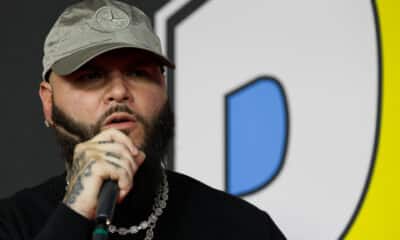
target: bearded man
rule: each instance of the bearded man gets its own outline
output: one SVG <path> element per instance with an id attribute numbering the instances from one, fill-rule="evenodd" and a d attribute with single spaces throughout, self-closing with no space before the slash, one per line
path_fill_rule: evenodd
<path id="1" fill-rule="evenodd" d="M 163 55 L 158 37 L 154 34 L 148 17 L 139 9 L 122 2 L 108 0 L 93 0 L 78 3 L 67 8 L 58 19 L 47 36 L 44 47 L 43 73 L 39 91 L 46 125 L 54 130 L 56 137 L 62 148 L 66 166 L 66 174 L 55 177 L 38 186 L 18 192 L 13 196 L 0 202 L 0 239 L 9 240 L 91 239 L 92 233 L 108 236 L 112 239 L 259 239 L 284 239 L 283 235 L 268 215 L 245 201 L 209 187 L 189 177 L 164 169 L 163 162 L 169 142 L 173 134 L 174 120 L 168 101 L 164 67 L 174 68 L 173 64 Z M 108 234 L 95 227 L 96 211 L 99 205 L 99 197 L 104 181 L 114 181 L 118 187 L 116 212 L 106 227 Z"/>

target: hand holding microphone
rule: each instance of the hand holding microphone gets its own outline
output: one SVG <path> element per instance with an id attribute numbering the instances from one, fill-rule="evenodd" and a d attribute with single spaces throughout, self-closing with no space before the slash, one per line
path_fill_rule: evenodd
<path id="1" fill-rule="evenodd" d="M 112 201 L 112 194 L 116 192 L 117 201 L 122 201 L 131 189 L 133 185 L 133 178 L 136 172 L 145 159 L 144 153 L 135 147 L 127 136 L 118 130 L 112 129 L 107 129 L 88 141 L 78 144 L 75 149 L 72 166 L 68 174 L 69 182 L 63 202 L 77 213 L 89 219 L 94 220 L 96 216 L 96 210 L 99 206 L 99 195 L 102 190 L 107 202 Z M 107 187 L 102 187 L 105 181 L 106 183 Z M 106 206 L 107 204 L 102 201 Z"/>

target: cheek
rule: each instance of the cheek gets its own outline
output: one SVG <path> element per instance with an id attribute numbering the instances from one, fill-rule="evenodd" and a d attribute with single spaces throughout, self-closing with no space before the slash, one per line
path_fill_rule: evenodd
<path id="1" fill-rule="evenodd" d="M 146 134 L 145 131 L 143 127 L 139 128 L 138 128 L 133 131 L 132 130 L 129 134 L 130 139 L 131 139 L 133 144 L 138 147 L 138 148 L 143 149 L 146 136 L 147 132 Z"/>
<path id="2" fill-rule="evenodd" d="M 54 97 L 54 104 L 63 110 L 67 114 L 74 119 L 80 122 L 86 123 L 88 124 L 93 123 L 96 119 L 95 120 L 97 106 L 96 102 L 96 98 L 92 97 L 88 97 L 87 94 L 82 94 L 65 91 L 61 92 L 63 93 L 55 92 Z"/>
<path id="3" fill-rule="evenodd" d="M 167 99 L 167 97 L 166 92 L 164 88 L 156 87 L 152 87 L 147 90 L 142 92 L 137 100 L 137 104 L 140 105 L 141 111 L 144 117 L 149 120 L 153 120 L 159 113 L 161 110 Z"/>

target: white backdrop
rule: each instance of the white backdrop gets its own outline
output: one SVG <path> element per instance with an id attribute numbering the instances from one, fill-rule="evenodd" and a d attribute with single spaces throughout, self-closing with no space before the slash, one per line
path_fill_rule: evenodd
<path id="1" fill-rule="evenodd" d="M 175 164 L 176 169 L 219 189 L 224 189 L 225 163 L 225 107 L 224 96 L 229 92 L 261 75 L 275 76 L 283 86 L 288 100 L 290 131 L 285 163 L 276 179 L 265 188 L 244 198 L 265 210 L 271 215 L 289 239 L 337 239 L 344 230 L 355 212 L 363 191 L 374 156 L 379 83 L 376 31 L 372 3 L 365 0 L 334 0 L 274 1 L 262 0 L 244 1 L 210 0 L 184 20 L 174 29 L 175 33 L 175 108 L 177 120 Z M 175 0 L 168 4 L 155 15 L 156 28 L 165 44 L 167 31 L 166 20 L 189 1 Z"/>

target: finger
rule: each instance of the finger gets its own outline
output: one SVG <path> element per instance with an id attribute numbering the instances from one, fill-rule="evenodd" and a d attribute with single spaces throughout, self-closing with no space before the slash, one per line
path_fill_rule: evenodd
<path id="1" fill-rule="evenodd" d="M 131 162 L 129 159 L 123 158 L 120 156 L 118 156 L 114 153 L 110 152 L 106 152 L 105 155 L 104 160 L 108 163 L 112 165 L 117 168 L 123 167 L 128 173 L 131 179 L 133 179 L 133 177 L 137 170 L 137 167 L 132 167 Z"/>
<path id="2" fill-rule="evenodd" d="M 98 142 L 90 142 L 86 145 L 86 149 L 84 150 L 95 150 L 103 152 L 111 152 L 116 154 L 117 155 L 121 155 L 126 158 L 131 158 L 132 156 L 131 152 L 124 144 L 116 142 L 110 142 L 102 144 L 98 144 Z"/>
<path id="3" fill-rule="evenodd" d="M 135 172 L 139 165 L 135 160 L 136 159 L 126 147 L 126 146 L 120 143 L 114 142 L 113 143 L 103 144 L 105 145 L 101 147 L 101 151 L 107 152 L 108 156 L 116 158 L 116 159 L 121 158 L 128 160 L 130 168 Z M 97 145 L 92 143 L 92 147 L 89 148 L 91 149 L 99 149 Z"/>
<path id="4" fill-rule="evenodd" d="M 122 165 L 130 174 L 132 179 L 137 170 L 141 162 L 136 163 L 134 159 L 130 153 L 123 144 L 118 143 L 114 143 L 106 144 L 100 148 L 96 144 L 90 143 L 83 144 L 80 146 L 81 150 L 77 155 L 72 165 L 71 171 L 71 175 L 77 175 L 85 165 L 88 161 L 95 160 L 105 160 L 107 159 L 118 164 Z M 143 158 L 141 153 L 141 158 Z"/>
<path id="5" fill-rule="evenodd" d="M 105 141 L 101 140 L 103 141 L 89 142 L 87 143 L 87 147 L 89 148 L 93 148 L 110 151 L 112 152 L 121 153 L 125 155 L 126 157 L 130 156 L 134 156 L 133 155 L 130 149 L 124 144 L 119 142 L 111 141 Z"/>
<path id="6" fill-rule="evenodd" d="M 105 149 L 107 151 L 106 155 L 110 157 L 112 157 L 116 159 L 123 159 L 128 162 L 129 165 L 133 173 L 135 173 L 141 164 L 144 162 L 145 156 L 144 152 L 140 151 L 138 153 L 136 156 L 133 156 L 127 152 L 121 150 L 124 150 L 122 146 L 115 145 L 115 146 Z"/>
<path id="7" fill-rule="evenodd" d="M 146 157 L 145 153 L 143 151 L 139 151 L 139 152 L 134 158 L 134 160 L 137 166 L 138 166 L 142 165 Z"/>
<path id="8" fill-rule="evenodd" d="M 103 131 L 99 134 L 90 140 L 90 142 L 97 142 L 104 143 L 104 141 L 113 141 L 121 143 L 127 146 L 127 147 L 133 155 L 137 154 L 139 150 L 135 147 L 131 140 L 125 134 L 118 130 L 110 128 Z"/>
<path id="9" fill-rule="evenodd" d="M 110 179 L 117 182 L 119 189 L 119 200 L 122 200 L 127 194 L 131 189 L 133 185 L 133 176 L 127 168 L 123 166 L 123 164 L 116 162 L 112 160 L 106 159 L 107 160 L 99 161 L 97 162 L 98 166 L 100 169 L 98 170 L 104 180 Z"/>

